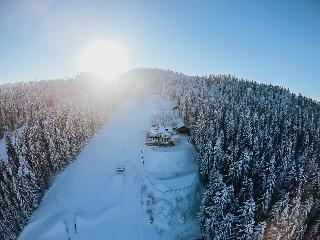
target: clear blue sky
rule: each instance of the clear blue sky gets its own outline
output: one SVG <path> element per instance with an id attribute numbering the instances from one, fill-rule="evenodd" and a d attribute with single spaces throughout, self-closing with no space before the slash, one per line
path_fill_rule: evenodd
<path id="1" fill-rule="evenodd" d="M 230 73 L 250 80 L 281 85 L 310 97 L 320 99 L 320 80 L 318 72 L 320 68 L 320 2 L 316 0 L 273 0 L 267 1 L 245 0 L 217 0 L 205 1 L 169 0 L 149 1 L 131 0 L 126 1 L 36 0 L 0 0 L 0 82 L 40 79 L 69 76 L 77 72 L 79 54 L 85 45 L 97 39 L 110 39 L 124 45 L 128 50 L 132 67 L 138 66 L 167 68 L 188 74 Z"/>

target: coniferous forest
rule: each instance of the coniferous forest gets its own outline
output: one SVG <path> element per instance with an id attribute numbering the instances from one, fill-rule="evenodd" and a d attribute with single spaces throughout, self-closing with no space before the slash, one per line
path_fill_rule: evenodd
<path id="1" fill-rule="evenodd" d="M 120 81 L 128 90 L 119 94 L 124 98 L 140 93 L 144 88 L 152 89 L 155 85 L 164 96 L 176 102 L 180 115 L 191 130 L 191 140 L 197 151 L 197 158 L 201 180 L 203 186 L 198 218 L 203 239 L 242 239 L 246 240 L 279 239 L 320 239 L 320 168 L 320 104 L 314 100 L 292 93 L 285 88 L 243 80 L 230 75 L 210 75 L 202 77 L 192 77 L 169 71 L 154 69 L 136 69 L 123 74 Z M 88 75 L 80 75 L 70 79 L 10 84 L 0 85 L 0 138 L 5 141 L 7 157 L 0 160 L 0 240 L 16 239 L 38 205 L 54 179 L 66 166 L 72 162 L 117 106 L 122 97 L 116 97 L 114 88 L 99 89 L 101 94 L 91 89 L 92 83 Z"/>
<path id="2" fill-rule="evenodd" d="M 38 206 L 43 196 L 48 189 L 55 176 L 61 172 L 67 165 L 71 163 L 83 148 L 91 137 L 102 125 L 106 118 L 108 113 L 112 111 L 113 103 L 106 95 L 102 96 L 92 89 L 90 81 L 86 75 L 82 74 L 71 79 L 9 84 L 0 85 L 0 135 L 5 143 L 7 157 L 0 160 L 0 239 L 16 239 L 34 211 Z"/>
<path id="3" fill-rule="evenodd" d="M 169 71 L 144 69 L 134 73 L 137 78 L 151 78 L 159 85 L 162 92 L 167 97 L 176 101 L 179 111 L 185 122 L 191 129 L 191 137 L 197 151 L 200 175 L 204 186 L 200 209 L 198 214 L 199 222 L 203 239 L 255 239 L 320 239 L 320 168 L 320 103 L 302 96 L 293 94 L 286 89 L 280 87 L 242 80 L 230 75 L 211 75 L 203 77 L 191 77 Z"/>

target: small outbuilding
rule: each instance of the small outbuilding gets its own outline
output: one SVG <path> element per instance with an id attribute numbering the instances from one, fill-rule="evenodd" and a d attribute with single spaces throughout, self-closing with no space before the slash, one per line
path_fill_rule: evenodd
<path id="1" fill-rule="evenodd" d="M 179 133 L 190 135 L 190 129 L 191 128 L 187 127 L 182 121 L 176 124 L 176 125 L 173 129 L 177 131 Z"/>
<path id="2" fill-rule="evenodd" d="M 190 128 L 186 126 L 182 126 L 178 128 L 177 129 L 178 134 L 179 133 L 186 134 L 190 135 Z"/>

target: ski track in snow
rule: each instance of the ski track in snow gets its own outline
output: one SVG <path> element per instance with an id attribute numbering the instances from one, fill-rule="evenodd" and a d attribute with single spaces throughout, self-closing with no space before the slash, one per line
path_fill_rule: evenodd
<path id="1" fill-rule="evenodd" d="M 20 240 L 46 240 L 115 239 L 193 239 L 198 236 L 199 231 L 196 219 L 197 203 L 199 192 L 197 168 L 194 157 L 195 153 L 192 145 L 188 143 L 186 136 L 181 136 L 179 144 L 173 147 L 149 147 L 144 144 L 145 133 L 150 127 L 150 120 L 153 115 L 158 113 L 163 106 L 172 106 L 172 103 L 164 99 L 159 94 L 148 94 L 133 101 L 129 100 L 120 107 L 109 119 L 104 127 L 90 142 L 81 153 L 75 162 L 70 165 L 56 180 L 45 196 L 41 204 L 20 236 Z M 116 172 L 116 167 L 124 167 L 125 171 L 121 173 Z M 141 149 L 145 160 L 144 166 L 141 161 Z"/>

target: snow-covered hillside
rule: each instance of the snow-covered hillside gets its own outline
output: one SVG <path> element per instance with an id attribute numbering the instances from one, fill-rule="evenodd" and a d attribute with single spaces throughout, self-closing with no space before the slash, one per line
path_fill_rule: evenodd
<path id="1" fill-rule="evenodd" d="M 150 126 L 150 119 L 164 107 L 172 104 L 157 94 L 150 94 L 124 104 L 113 114 L 104 127 L 91 141 L 79 156 L 77 160 L 66 169 L 56 180 L 46 195 L 41 204 L 20 236 L 19 240 L 26 240 L 97 239 L 195 239 L 199 233 L 196 217 L 199 194 L 199 188 L 196 162 L 194 157 L 195 151 L 185 136 L 180 136 L 180 143 L 173 147 L 149 147 L 144 144 L 145 132 Z M 117 167 L 124 167 L 125 171 L 121 173 L 116 172 Z M 141 150 L 145 161 L 143 166 L 141 159 Z"/>

